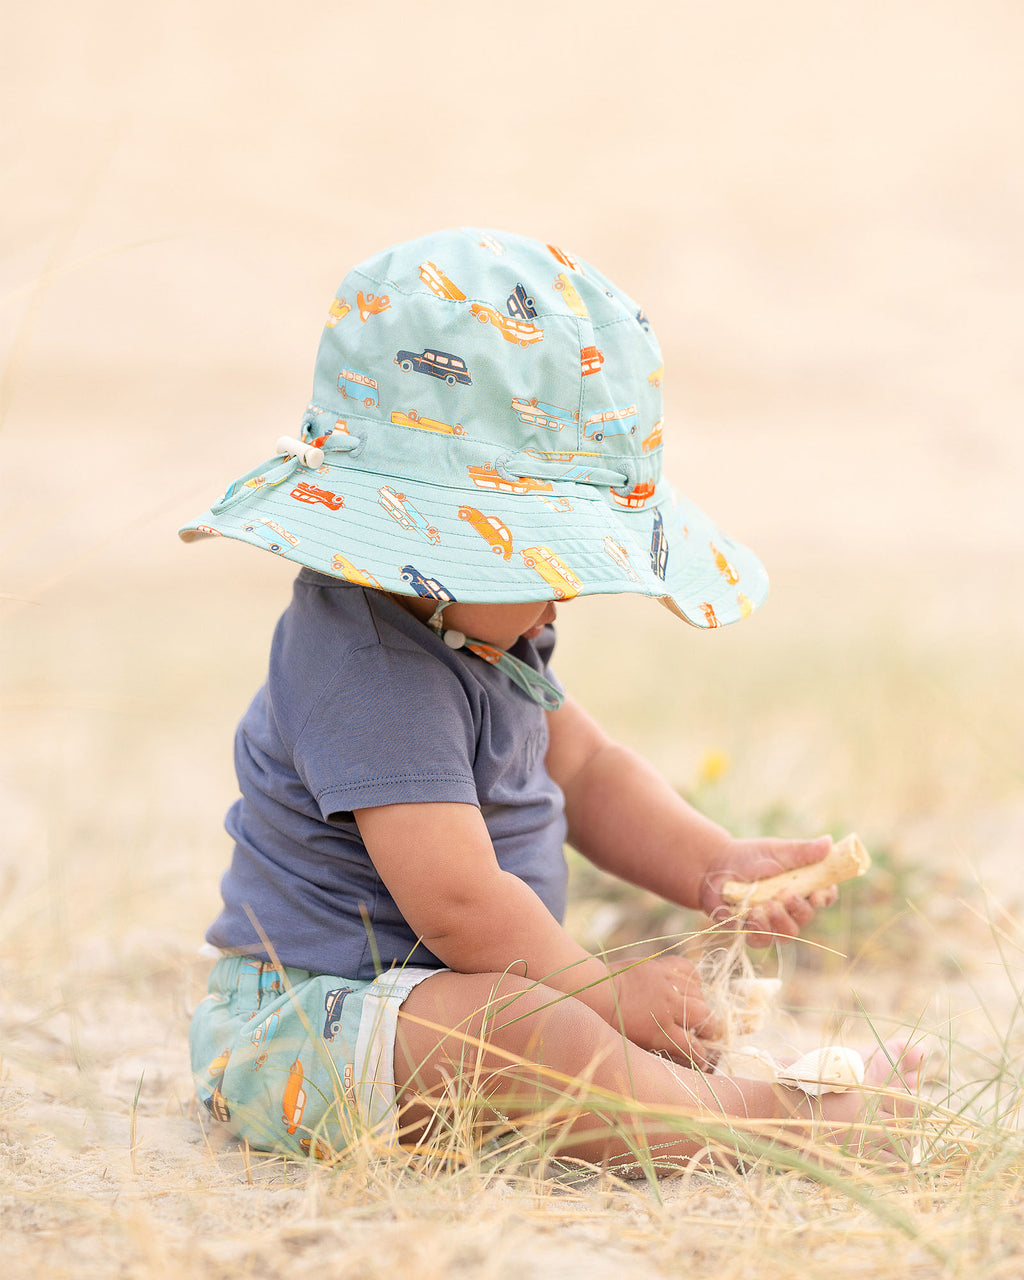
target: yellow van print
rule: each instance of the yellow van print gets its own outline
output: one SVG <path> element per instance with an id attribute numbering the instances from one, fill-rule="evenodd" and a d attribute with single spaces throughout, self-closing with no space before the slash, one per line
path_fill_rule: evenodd
<path id="1" fill-rule="evenodd" d="M 464 434 L 464 429 L 461 424 L 449 424 L 442 421 L 420 416 L 415 410 L 410 410 L 407 414 L 396 410 L 391 413 L 391 422 L 394 424 L 443 434 L 459 436 Z"/>
<path id="2" fill-rule="evenodd" d="M 326 327 L 334 327 L 338 322 L 342 318 L 349 313 L 351 307 L 344 298 L 335 298 L 330 304 L 328 317 L 326 321 Z"/>
<path id="3" fill-rule="evenodd" d="M 560 600 L 570 599 L 579 594 L 582 589 L 582 584 L 580 580 L 558 555 L 546 546 L 539 545 L 521 550 L 520 554 L 526 567 L 533 569 L 542 577 L 552 590 L 555 599 Z"/>

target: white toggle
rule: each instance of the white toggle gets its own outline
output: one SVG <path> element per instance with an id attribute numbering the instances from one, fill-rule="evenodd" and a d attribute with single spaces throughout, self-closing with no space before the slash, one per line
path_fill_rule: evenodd
<path id="1" fill-rule="evenodd" d="M 459 649 L 465 645 L 467 637 L 460 631 L 453 629 L 446 629 L 443 634 L 444 643 L 449 647 L 453 649 Z"/>
<path id="2" fill-rule="evenodd" d="M 282 436 L 277 440 L 276 453 L 295 457 L 306 467 L 315 470 L 324 464 L 324 454 L 322 449 L 289 436 Z"/>

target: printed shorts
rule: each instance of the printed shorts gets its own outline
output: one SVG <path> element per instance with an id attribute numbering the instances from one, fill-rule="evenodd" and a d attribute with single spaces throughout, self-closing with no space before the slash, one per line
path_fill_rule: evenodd
<path id="1" fill-rule="evenodd" d="M 317 974 L 248 957 L 232 956 L 219 959 L 211 971 L 207 995 L 196 1008 L 190 1028 L 191 1065 L 198 1096 L 213 1118 L 257 1149 L 318 1156 L 340 1152 L 367 1131 L 391 1145 L 396 1141 L 394 1050 L 399 1007 L 416 985 L 439 970 L 416 968 L 390 970 L 370 982 Z"/>

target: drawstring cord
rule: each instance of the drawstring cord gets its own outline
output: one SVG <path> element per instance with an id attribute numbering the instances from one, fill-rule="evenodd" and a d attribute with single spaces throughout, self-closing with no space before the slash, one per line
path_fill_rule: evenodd
<path id="1" fill-rule="evenodd" d="M 503 671 L 524 693 L 545 710 L 552 711 L 559 709 L 564 701 L 564 694 L 554 685 L 530 666 L 507 652 L 496 647 L 468 637 L 456 629 L 445 629 L 443 625 L 443 612 L 448 602 L 440 601 L 427 623 L 448 647 L 456 650 L 464 647 L 485 661 Z"/>

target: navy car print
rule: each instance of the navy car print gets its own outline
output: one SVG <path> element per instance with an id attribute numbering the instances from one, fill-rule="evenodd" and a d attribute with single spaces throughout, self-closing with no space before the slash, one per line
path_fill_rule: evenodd
<path id="1" fill-rule="evenodd" d="M 655 510 L 650 554 L 653 572 L 664 581 L 667 568 L 669 549 L 662 516 L 660 511 Z"/>
<path id="2" fill-rule="evenodd" d="M 449 602 L 454 602 L 456 598 L 451 592 L 435 579 L 427 578 L 412 565 L 405 565 L 400 570 L 402 578 L 411 584 L 418 595 L 425 598 Z"/>
<path id="3" fill-rule="evenodd" d="M 522 283 L 518 283 L 507 299 L 507 310 L 509 315 L 520 320 L 529 320 L 537 315 L 535 300 L 527 294 L 525 287 Z"/>
<path id="4" fill-rule="evenodd" d="M 415 371 L 443 379 L 450 387 L 458 384 L 471 385 L 472 381 L 464 360 L 455 355 L 432 349 L 426 349 L 421 353 L 403 350 L 397 352 L 394 362 L 405 372 Z"/>
<path id="5" fill-rule="evenodd" d="M 342 1008 L 347 995 L 352 993 L 354 989 L 349 986 L 336 989 L 332 989 L 327 992 L 325 998 L 325 1006 L 326 1016 L 322 1035 L 322 1039 L 326 1042 L 331 1042 L 341 1030 L 342 1024 Z"/>

